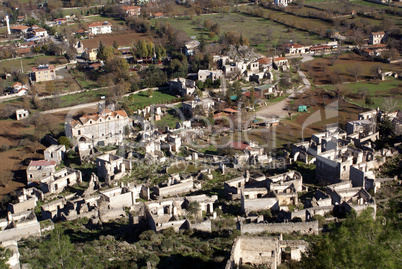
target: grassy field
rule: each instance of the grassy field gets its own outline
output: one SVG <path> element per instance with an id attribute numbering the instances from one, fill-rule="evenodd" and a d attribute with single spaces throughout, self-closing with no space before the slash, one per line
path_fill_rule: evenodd
<path id="1" fill-rule="evenodd" d="M 363 82 L 357 83 L 343 84 L 345 91 L 352 102 L 364 107 L 375 109 L 378 107 L 381 109 L 388 109 L 385 107 L 384 100 L 391 97 L 393 98 L 396 105 L 396 109 L 402 109 L 402 81 L 396 79 L 390 78 L 384 81 Z M 362 98 L 359 92 L 363 90 L 366 91 L 370 98 L 373 103 L 368 105 L 365 102 L 365 98 Z M 321 88 L 332 91 L 336 90 L 335 86 L 329 85 Z"/>
<path id="2" fill-rule="evenodd" d="M 155 122 L 155 124 L 159 129 L 164 130 L 166 127 L 175 128 L 177 122 L 181 122 L 181 120 L 179 117 L 175 116 L 174 111 L 176 110 L 172 109 L 170 110 L 168 110 L 166 115 L 160 120 Z"/>
<path id="3" fill-rule="evenodd" d="M 5 60 L 0 62 L 0 72 L 4 72 L 4 68 L 15 68 L 20 70 L 21 68 L 21 60 L 22 62 L 24 73 L 26 73 L 31 72 L 32 67 L 36 67 L 39 64 L 64 64 L 68 62 L 64 56 L 35 56 L 33 57 L 27 57 L 20 59 L 15 59 Z"/>
<path id="4" fill-rule="evenodd" d="M 99 88 L 100 86 L 97 82 L 92 80 L 88 79 L 85 73 L 80 71 L 76 69 L 72 69 L 71 71 L 75 78 L 81 86 L 82 87 L 85 89 L 90 89 Z"/>
<path id="5" fill-rule="evenodd" d="M 100 22 L 108 21 L 109 22 L 115 27 L 124 25 L 124 21 L 120 19 L 107 17 L 104 17 L 100 15 L 96 15 L 92 16 L 89 16 L 84 18 L 85 23 Z"/>
<path id="6" fill-rule="evenodd" d="M 105 89 L 106 90 L 101 90 L 89 92 L 85 92 L 76 94 L 67 95 L 60 97 L 60 107 L 65 107 L 88 103 L 97 101 L 101 100 L 102 95 L 103 96 L 107 96 L 109 94 L 109 90 Z M 51 104 L 55 101 L 51 100 L 46 100 Z"/>
<path id="7" fill-rule="evenodd" d="M 373 74 L 371 73 L 371 69 L 378 66 L 384 72 L 390 71 L 398 73 L 402 71 L 402 66 L 398 64 L 392 64 L 372 61 L 354 53 L 348 53 L 340 56 L 338 59 L 334 60 L 333 56 L 317 58 L 309 62 L 302 63 L 302 69 L 306 71 L 308 77 L 312 80 L 313 84 L 318 85 L 333 84 L 332 78 L 338 73 L 339 78 L 344 82 L 355 82 L 355 78 L 351 72 L 355 67 L 359 68 L 360 72 L 358 76 L 358 80 L 368 80 L 373 78 Z"/>
<path id="8" fill-rule="evenodd" d="M 146 106 L 153 104 L 157 105 L 158 104 L 164 104 L 176 99 L 176 96 L 172 95 L 167 92 L 163 90 L 157 90 L 152 93 L 152 98 L 148 97 L 148 92 L 143 92 L 135 94 L 133 94 L 134 96 L 134 101 L 130 102 L 128 97 L 124 98 L 129 102 L 129 106 L 133 109 L 136 109 L 143 108 Z"/>
<path id="9" fill-rule="evenodd" d="M 302 31 L 289 29 L 287 26 L 262 18 L 255 17 L 237 13 L 226 13 L 222 14 L 206 15 L 194 16 L 192 20 L 187 17 L 175 18 L 152 19 L 150 24 L 154 25 L 157 20 L 161 21 L 168 22 L 175 28 L 184 30 L 189 36 L 198 36 L 202 33 L 206 33 L 207 31 L 203 26 L 205 20 L 210 20 L 220 25 L 220 35 L 232 31 L 239 33 L 248 38 L 250 42 L 258 51 L 263 53 L 268 51 L 268 45 L 272 48 L 273 46 L 282 44 L 292 39 L 297 42 L 317 43 L 325 41 L 324 39 L 320 39 L 317 35 L 312 35 Z"/>

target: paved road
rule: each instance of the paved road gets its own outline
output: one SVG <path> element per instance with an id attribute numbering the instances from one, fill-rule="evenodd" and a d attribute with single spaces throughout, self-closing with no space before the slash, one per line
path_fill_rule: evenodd
<path id="1" fill-rule="evenodd" d="M 293 93 L 288 97 L 281 101 L 261 108 L 256 112 L 257 117 L 268 121 L 272 119 L 277 118 L 282 119 L 287 117 L 289 112 L 285 109 L 288 104 L 289 100 L 296 95 L 296 94 L 301 93 L 307 90 L 311 87 L 311 83 L 310 82 L 302 71 L 298 71 L 299 74 L 304 84 L 302 88 L 297 91 Z M 304 56 L 301 62 L 305 62 L 313 59 L 313 57 L 309 56 Z"/>

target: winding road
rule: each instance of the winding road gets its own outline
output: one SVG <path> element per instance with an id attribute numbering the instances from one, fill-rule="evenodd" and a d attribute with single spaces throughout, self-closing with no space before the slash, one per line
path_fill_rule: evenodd
<path id="1" fill-rule="evenodd" d="M 304 86 L 300 89 L 294 92 L 289 96 L 283 100 L 279 102 L 260 108 L 256 113 L 257 117 L 264 120 L 269 121 L 276 118 L 282 119 L 287 117 L 289 112 L 285 109 L 288 103 L 296 94 L 301 93 L 307 90 L 311 87 L 311 83 L 310 82 L 306 77 L 306 76 L 302 71 L 298 71 L 299 75 L 303 82 Z M 305 55 L 307 56 L 303 56 L 302 61 L 303 62 L 309 61 L 315 59 L 311 56 L 309 56 Z"/>

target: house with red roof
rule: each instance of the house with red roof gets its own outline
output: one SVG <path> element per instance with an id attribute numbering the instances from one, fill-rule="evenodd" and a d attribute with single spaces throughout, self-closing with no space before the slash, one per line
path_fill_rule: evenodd
<path id="1" fill-rule="evenodd" d="M 37 67 L 32 68 L 32 73 L 31 77 L 37 82 L 48 81 L 56 79 L 56 75 L 55 68 L 53 65 L 40 65 Z"/>
<path id="2" fill-rule="evenodd" d="M 105 34 L 112 33 L 112 24 L 107 21 L 103 21 L 105 22 L 95 22 L 88 25 L 89 30 L 89 34 L 94 35 L 101 34 Z"/>
<path id="3" fill-rule="evenodd" d="M 10 27 L 11 32 L 13 33 L 22 34 L 26 34 L 28 31 L 29 27 L 27 26 L 22 25 L 18 25 L 16 26 Z"/>
<path id="4" fill-rule="evenodd" d="M 374 45 L 382 43 L 384 40 L 385 34 L 386 33 L 382 31 L 380 32 L 372 32 L 369 37 L 369 44 Z"/>
<path id="5" fill-rule="evenodd" d="M 308 49 L 308 47 L 300 45 L 301 44 L 295 43 L 289 43 L 284 45 L 286 55 L 287 54 L 305 54 Z"/>
<path id="6" fill-rule="evenodd" d="M 141 7 L 139 6 L 122 6 L 121 8 L 126 15 L 128 16 L 132 16 L 136 17 L 140 16 L 141 12 Z"/>
<path id="7" fill-rule="evenodd" d="M 27 182 L 30 183 L 36 182 L 40 182 L 41 179 L 52 175 L 56 170 L 56 161 L 37 160 L 39 161 L 31 161 L 26 171 L 27 178 Z"/>
<path id="8" fill-rule="evenodd" d="M 282 69 L 284 70 L 289 68 L 289 63 L 287 58 L 283 57 L 277 57 L 273 59 L 273 63 L 276 68 L 278 69 Z"/>

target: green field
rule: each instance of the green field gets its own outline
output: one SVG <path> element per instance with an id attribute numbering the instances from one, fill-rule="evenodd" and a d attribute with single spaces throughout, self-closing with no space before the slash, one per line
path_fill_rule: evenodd
<path id="1" fill-rule="evenodd" d="M 234 13 L 224 13 L 222 14 L 206 15 L 194 16 L 191 21 L 188 17 L 172 18 L 152 19 L 150 24 L 154 25 L 157 20 L 170 23 L 174 28 L 183 30 L 190 36 L 195 36 L 199 37 L 201 33 L 207 33 L 207 31 L 204 27 L 204 20 L 210 20 L 220 25 L 220 35 L 232 31 L 239 33 L 246 37 L 250 40 L 250 44 L 260 52 L 268 52 L 267 44 L 271 48 L 276 45 L 281 45 L 285 42 L 289 42 L 289 40 L 293 40 L 297 42 L 318 43 L 325 41 L 327 39 L 320 39 L 318 35 L 308 34 L 307 32 L 294 29 L 293 30 L 286 26 L 269 20 L 269 19 L 255 17 L 244 14 Z M 271 10 L 264 10 L 264 12 L 271 12 Z M 297 18 L 301 18 L 296 16 L 285 14 Z M 279 12 L 281 15 L 286 13 Z"/>
<path id="2" fill-rule="evenodd" d="M 148 97 L 148 92 L 146 91 L 140 93 L 134 94 L 133 93 L 134 99 L 134 101 L 130 101 L 130 98 L 126 97 L 124 98 L 128 103 L 131 108 L 134 109 L 144 108 L 146 106 L 153 104 L 157 105 L 158 104 L 164 104 L 172 101 L 173 100 L 178 99 L 174 96 L 162 90 L 155 90 L 154 92 L 153 90 L 152 98 Z"/>
<path id="3" fill-rule="evenodd" d="M 60 97 L 61 102 L 61 106 L 59 107 L 66 107 L 81 104 L 93 102 L 101 100 L 102 95 L 103 96 L 107 96 L 110 92 L 110 90 L 104 89 L 106 90 L 101 90 L 89 92 L 86 92 L 77 94 L 67 95 Z"/>
<path id="4" fill-rule="evenodd" d="M 0 72 L 2 73 L 5 71 L 4 68 L 15 68 L 20 70 L 21 68 L 21 63 L 22 61 L 23 69 L 24 73 L 28 73 L 32 71 L 32 67 L 36 67 L 39 64 L 65 64 L 67 61 L 65 57 L 63 56 L 36 56 L 32 57 L 27 57 L 20 59 L 16 59 L 4 60 L 0 62 Z"/>
<path id="5" fill-rule="evenodd" d="M 358 83 L 342 84 L 348 94 L 354 94 L 358 95 L 359 91 L 365 90 L 368 94 L 373 102 L 370 106 L 365 103 L 365 99 L 357 96 L 351 100 L 355 103 L 363 107 L 368 107 L 374 109 L 378 107 L 381 109 L 388 109 L 384 105 L 384 99 L 388 98 L 393 97 L 397 105 L 396 109 L 402 109 L 402 95 L 401 97 L 402 82 L 397 79 L 392 79 L 390 78 L 386 80 L 381 82 L 364 82 Z M 328 90 L 335 90 L 335 86 L 330 85 L 328 86 L 324 86 L 321 88 Z"/>

